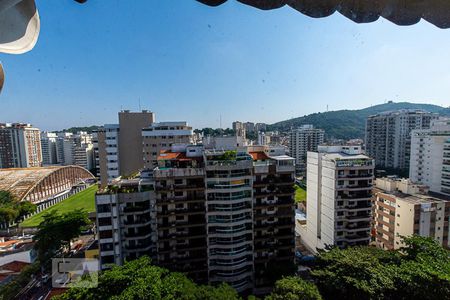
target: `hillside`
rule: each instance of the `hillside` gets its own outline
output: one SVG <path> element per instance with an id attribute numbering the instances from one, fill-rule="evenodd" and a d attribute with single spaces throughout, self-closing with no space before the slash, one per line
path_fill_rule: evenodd
<path id="1" fill-rule="evenodd" d="M 75 134 L 80 131 L 83 131 L 88 133 L 92 133 L 94 131 L 99 130 L 97 129 L 101 126 L 93 125 L 92 126 L 78 127 L 72 127 L 67 129 L 63 129 L 64 132 L 69 132 Z"/>
<path id="2" fill-rule="evenodd" d="M 365 122 L 368 116 L 378 113 L 392 110 L 405 109 L 422 109 L 430 112 L 437 113 L 448 116 L 450 116 L 450 108 L 445 108 L 440 106 L 429 104 L 421 104 L 405 102 L 394 103 L 393 101 L 388 103 L 382 104 L 358 110 L 344 110 L 316 113 L 275 123 L 270 126 L 270 130 L 279 130 L 283 131 L 288 130 L 293 127 L 297 127 L 306 124 L 312 124 L 314 127 L 324 129 L 327 138 L 347 139 L 358 138 L 363 138 L 365 130 Z"/>

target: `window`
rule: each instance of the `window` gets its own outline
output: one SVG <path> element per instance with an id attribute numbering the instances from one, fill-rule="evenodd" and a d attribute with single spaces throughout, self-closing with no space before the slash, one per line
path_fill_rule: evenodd
<path id="1" fill-rule="evenodd" d="M 98 218 L 98 222 L 99 226 L 105 226 L 112 225 L 111 218 L 107 217 L 105 218 Z"/>
<path id="2" fill-rule="evenodd" d="M 97 205 L 97 213 L 103 213 L 110 212 L 111 210 L 111 208 L 109 204 L 101 204 Z"/>

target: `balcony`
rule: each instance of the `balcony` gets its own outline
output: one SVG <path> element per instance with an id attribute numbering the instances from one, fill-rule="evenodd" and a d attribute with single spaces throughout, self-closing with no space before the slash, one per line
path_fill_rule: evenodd
<path id="1" fill-rule="evenodd" d="M 151 223 L 151 219 L 150 218 L 146 218 L 146 219 L 129 220 L 127 220 L 123 221 L 123 226 L 126 227 L 133 226 L 131 227 L 145 226 L 150 224 Z"/>
<path id="2" fill-rule="evenodd" d="M 203 168 L 157 168 L 153 170 L 153 174 L 154 178 L 161 178 L 180 177 L 203 177 L 205 173 Z"/>
<path id="3" fill-rule="evenodd" d="M 250 184 L 249 183 L 231 184 L 222 184 L 212 183 L 208 183 L 207 186 L 207 188 L 212 190 L 213 189 L 223 190 L 230 189 L 236 189 L 247 188 L 251 188 Z"/>
<path id="4" fill-rule="evenodd" d="M 374 185 L 366 183 L 368 184 L 357 184 L 349 185 L 351 184 L 343 185 L 336 185 L 336 189 L 339 190 L 347 190 L 351 191 L 364 190 L 370 190 L 374 187 L 372 186 Z"/>
<path id="5" fill-rule="evenodd" d="M 123 236 L 124 238 L 129 239 L 142 239 L 150 237 L 152 233 L 151 231 L 146 231 L 146 232 L 128 233 L 124 233 Z"/>
<path id="6" fill-rule="evenodd" d="M 204 206 L 196 206 L 192 207 L 187 207 L 170 209 L 160 210 L 159 209 L 158 214 L 166 216 L 175 215 L 181 215 L 190 214 L 203 213 L 206 211 L 205 210 Z"/>
<path id="7" fill-rule="evenodd" d="M 348 200 L 367 200 L 371 198 L 372 196 L 371 192 L 368 190 L 365 192 L 361 192 L 357 193 L 347 194 L 340 192 L 338 192 L 337 197 L 337 199 Z"/>
<path id="8" fill-rule="evenodd" d="M 124 214 L 133 213 L 139 212 L 142 213 L 150 212 L 150 207 L 148 206 L 124 206 L 122 210 Z"/>
<path id="9" fill-rule="evenodd" d="M 153 245 L 140 245 L 136 246 L 126 246 L 125 249 L 129 252 L 137 252 L 150 251 L 153 247 Z"/>
<path id="10" fill-rule="evenodd" d="M 357 174 L 342 174 L 338 175 L 338 178 L 341 179 L 350 179 L 354 180 L 359 178 L 363 179 L 368 178 L 373 178 L 373 174 L 371 173 L 359 173 Z"/>
<path id="11" fill-rule="evenodd" d="M 205 166 L 206 170 L 224 170 L 243 169 L 248 169 L 252 168 L 253 164 L 253 160 L 208 160 Z"/>

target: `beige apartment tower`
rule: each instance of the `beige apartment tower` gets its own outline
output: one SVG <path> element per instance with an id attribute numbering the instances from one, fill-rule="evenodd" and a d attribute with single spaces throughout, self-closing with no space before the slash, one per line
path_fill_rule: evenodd
<path id="1" fill-rule="evenodd" d="M 144 168 L 143 151 L 143 146 L 142 129 L 151 126 L 155 120 L 155 113 L 145 110 L 141 112 L 132 112 L 125 110 L 119 113 L 119 124 L 106 124 L 95 133 L 93 141 L 94 145 L 94 153 L 95 165 L 97 176 L 100 176 L 101 182 L 103 186 L 115 178 L 122 176 L 128 176 Z"/>
<path id="2" fill-rule="evenodd" d="M 0 168 L 21 168 L 38 167 L 42 166 L 42 154 L 41 145 L 40 130 L 33 127 L 29 124 L 14 123 L 12 124 L 0 124 Z"/>
<path id="3" fill-rule="evenodd" d="M 144 110 L 141 112 L 131 112 L 127 110 L 119 112 L 119 124 L 120 128 L 119 135 L 119 145 L 118 149 L 120 154 L 119 158 L 120 172 L 121 175 L 129 175 L 143 168 L 144 166 L 142 155 L 143 151 L 142 149 L 143 145 L 143 141 L 141 132 L 143 128 L 150 126 L 155 120 L 155 113 Z"/>

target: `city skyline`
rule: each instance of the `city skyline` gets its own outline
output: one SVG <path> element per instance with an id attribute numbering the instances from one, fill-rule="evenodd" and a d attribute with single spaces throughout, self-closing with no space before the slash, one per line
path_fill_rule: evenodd
<path id="1" fill-rule="evenodd" d="M 449 69 L 450 61 L 445 59 L 450 45 L 449 33 L 423 21 L 413 26 L 400 27 L 382 19 L 370 24 L 355 24 L 337 13 L 326 19 L 311 19 L 287 7 L 271 11 L 262 11 L 231 1 L 217 8 L 211 8 L 192 1 L 186 1 L 175 8 L 166 2 L 142 1 L 132 6 L 115 1 L 108 6 L 92 1 L 83 6 L 67 1 L 54 4 L 38 2 L 43 25 L 40 40 L 33 51 L 22 56 L 0 55 L 7 75 L 4 90 L 0 97 L 2 108 L 0 118 L 7 122 L 29 122 L 45 130 L 58 130 L 74 126 L 84 126 L 114 123 L 117 111 L 124 108 L 136 111 L 140 108 L 158 112 L 157 121 L 186 120 L 195 128 L 218 127 L 237 120 L 271 123 L 316 112 L 348 108 L 355 109 L 383 103 L 388 100 L 428 103 L 447 106 L 447 94 L 444 88 L 450 81 Z"/>

